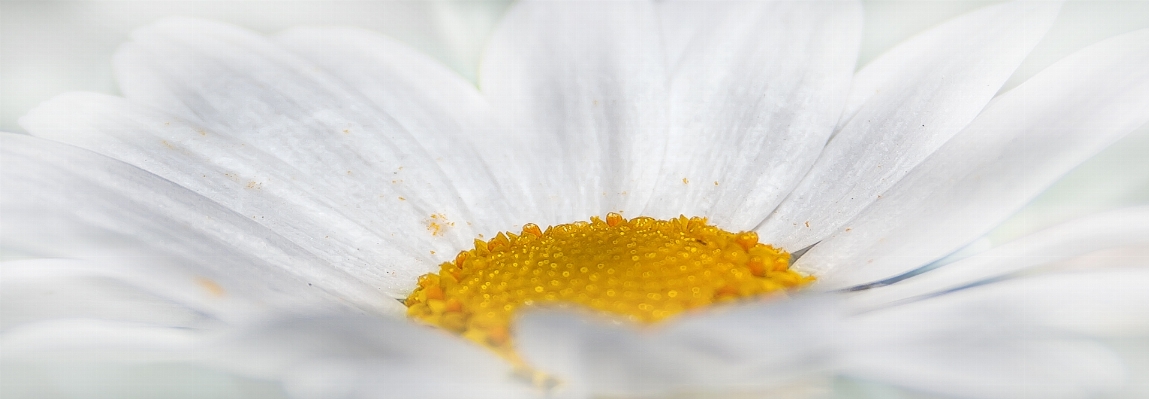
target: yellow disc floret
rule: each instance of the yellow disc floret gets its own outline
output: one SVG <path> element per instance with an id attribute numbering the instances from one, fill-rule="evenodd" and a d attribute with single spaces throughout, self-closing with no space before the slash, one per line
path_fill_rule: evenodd
<path id="1" fill-rule="evenodd" d="M 656 322 L 692 309 L 786 290 L 807 284 L 814 279 L 788 269 L 790 255 L 784 251 L 760 243 L 754 232 L 731 233 L 707 224 L 705 219 L 680 217 L 672 220 L 658 220 L 644 216 L 628 220 L 612 212 L 605 221 L 594 216 L 590 221 L 552 226 L 543 231 L 533 223 L 525 225 L 520 234 L 500 233 L 489 241 L 476 240 L 474 249 L 459 253 L 454 262 L 443 263 L 439 272 L 421 276 L 417 287 L 405 301 L 410 317 L 454 332 L 494 350 L 510 359 L 515 359 L 508 328 L 516 311 L 528 306 L 579 306 L 645 323 Z"/>

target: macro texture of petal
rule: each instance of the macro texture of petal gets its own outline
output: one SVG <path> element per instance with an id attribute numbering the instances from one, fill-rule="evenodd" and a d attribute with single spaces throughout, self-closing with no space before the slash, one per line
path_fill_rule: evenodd
<path id="1" fill-rule="evenodd" d="M 44 386 L 104 378 L 103 367 L 141 373 L 173 367 L 197 385 L 199 377 L 258 387 L 267 395 L 300 398 L 837 398 L 843 381 L 865 381 L 910 394 L 976 399 L 1083 398 L 1134 392 L 1149 379 L 1149 207 L 1139 206 L 1084 218 L 991 249 L 990 231 L 1078 164 L 1149 120 L 1149 29 L 1127 34 L 1082 49 L 1020 85 L 1061 10 L 1061 2 L 1014 1 L 982 8 L 920 33 L 854 72 L 864 53 L 862 1 L 518 0 L 491 34 L 459 38 L 464 43 L 489 43 L 476 69 L 459 74 L 399 40 L 356 28 L 295 28 L 272 36 L 213 21 L 169 17 L 135 31 L 113 58 L 123 97 L 71 92 L 45 102 L 19 121 L 31 135 L 0 134 L 0 257 L 30 257 L 0 264 L 0 396 L 50 397 L 34 384 L 12 391 L 10 380 L 43 376 Z M 609 212 L 666 219 L 695 215 L 728 230 L 758 233 L 714 236 L 685 217 L 648 231 L 649 220 L 585 219 Z M 794 252 L 770 261 L 750 238 Z M 574 297 L 611 314 L 593 314 L 557 300 Z M 1116 185 L 1140 185 L 1134 173 Z"/>
<path id="2" fill-rule="evenodd" d="M 803 249 L 831 234 L 856 215 L 976 117 L 1043 36 L 1056 17 L 1059 5 L 1051 2 L 1013 2 L 984 8 L 938 26 L 898 46 L 868 65 L 856 76 L 847 106 L 844 125 L 834 135 L 811 170 L 757 231 L 767 241 L 791 251 Z"/>
<path id="3" fill-rule="evenodd" d="M 457 220 L 482 225 L 486 212 L 472 212 L 449 176 L 482 176 L 482 168 L 435 162 L 436 158 L 447 154 L 430 152 L 426 143 L 445 138 L 439 135 L 416 137 L 413 133 L 346 84 L 261 35 L 219 23 L 177 18 L 167 19 L 137 31 L 116 55 L 117 77 L 128 100 L 157 107 L 209 131 L 229 136 L 295 167 L 305 179 L 324 182 L 333 187 L 331 196 L 340 196 L 368 220 L 404 224 L 399 228 L 419 236 L 419 241 L 432 246 L 437 253 L 446 253 L 470 244 L 475 235 L 473 227 Z M 429 222 L 409 224 L 411 217 L 428 219 L 436 214 L 452 223 L 437 223 L 438 229 L 428 229 Z M 496 207 L 499 202 L 475 206 Z"/>
<path id="4" fill-rule="evenodd" d="M 546 219 L 535 223 L 559 224 L 617 210 L 638 216 L 649 197 L 659 169 L 650 166 L 662 164 L 666 131 L 666 73 L 653 2 L 643 1 L 592 2 L 552 2 L 527 0 L 510 9 L 493 36 L 480 68 L 480 88 L 489 98 L 504 127 L 535 151 L 518 155 L 525 175 L 536 179 L 529 187 L 535 206 L 549 211 Z"/>
<path id="5" fill-rule="evenodd" d="M 340 194 L 340 188 L 322 180 L 309 179 L 301 170 L 241 141 L 116 97 L 73 92 L 48 101 L 21 120 L 34 135 L 83 147 L 141 168 L 208 198 L 284 237 L 341 272 L 400 297 L 405 287 L 435 263 L 428 253 L 436 248 L 421 238 L 427 235 L 421 224 L 426 223 L 397 198 L 380 198 L 379 203 L 391 203 L 389 224 L 367 223 L 370 214 Z M 418 226 L 415 235 L 410 234 L 411 225 Z"/>
<path id="6" fill-rule="evenodd" d="M 851 294 L 850 301 L 854 307 L 867 308 L 892 304 L 897 302 L 936 294 L 1039 267 L 1052 263 L 1108 249 L 1134 245 L 1149 245 L 1149 207 L 1143 206 L 1112 211 L 1068 222 L 1019 239 L 981 254 L 975 255 L 887 286 L 864 290 Z M 1106 264 L 1112 264 L 1115 260 L 1109 260 Z"/>
<path id="7" fill-rule="evenodd" d="M 1125 377 L 1125 367 L 1113 351 L 1094 338 L 1111 336 L 1143 336 L 1149 332 L 1149 296 L 1143 287 L 1149 280 L 1149 272 L 1142 268 L 1059 274 L 1010 280 L 971 288 L 917 302 L 862 314 L 851 319 L 850 328 L 858 338 L 847 361 L 847 373 L 923 390 L 952 395 L 985 398 L 1024 398 L 1035 397 L 1068 398 L 1090 397 L 1119 388 Z"/>
<path id="8" fill-rule="evenodd" d="M 663 397 L 678 394 L 696 394 L 709 395 L 752 392 L 763 393 L 799 388 L 835 366 L 842 314 L 836 302 L 831 300 L 806 300 L 753 304 L 675 319 L 650 330 L 628 323 L 619 323 L 578 313 L 546 311 L 528 314 L 519 320 L 515 327 L 518 349 L 529 363 L 570 380 L 573 396 Z"/>
<path id="9" fill-rule="evenodd" d="M 670 68 L 670 124 L 666 154 L 655 195 L 643 214 L 663 218 L 685 215 L 706 215 L 715 224 L 731 230 L 752 230 L 789 192 L 814 162 L 828 138 L 844 104 L 853 70 L 861 31 L 861 7 L 855 2 L 721 2 L 667 1 L 658 5 Z"/>
<path id="10" fill-rule="evenodd" d="M 531 397 L 530 385 L 515 379 L 511 365 L 487 350 L 443 332 L 412 324 L 404 320 L 363 317 L 320 317 L 282 320 L 233 332 L 210 343 L 198 355 L 197 361 L 207 362 L 249 376 L 285 380 L 285 388 L 293 397 L 322 399 L 331 398 L 367 399 L 372 398 L 506 398 Z"/>
<path id="11" fill-rule="evenodd" d="M 205 328 L 219 324 L 215 318 L 184 305 L 170 298 L 184 296 L 193 296 L 204 287 L 189 284 L 181 286 L 154 284 L 142 274 L 117 273 L 117 269 L 90 262 L 67 259 L 30 259 L 0 262 L 0 274 L 4 275 L 0 283 L 0 333 L 18 325 L 48 320 L 73 318 L 128 322 L 168 327 Z M 190 294 L 172 295 L 172 291 L 181 289 L 196 291 Z"/>
<path id="12" fill-rule="evenodd" d="M 3 362 L 51 361 L 73 361 L 83 358 L 88 360 L 121 362 L 126 361 L 144 362 L 183 359 L 200 343 L 204 336 L 202 332 L 183 328 L 153 325 L 125 321 L 79 318 L 67 318 L 48 320 L 25 324 L 9 329 L 0 334 L 0 349 L 4 354 Z"/>
<path id="13" fill-rule="evenodd" d="M 296 28 L 274 35 L 273 40 L 319 67 L 368 99 L 382 112 L 393 118 L 423 144 L 445 171 L 461 170 L 475 173 L 447 174 L 459 193 L 472 207 L 478 207 L 483 214 L 499 215 L 492 226 L 475 226 L 478 233 L 488 235 L 517 227 L 499 223 L 514 220 L 539 220 L 538 209 L 530 200 L 529 170 L 516 167 L 522 163 L 518 158 L 532 149 L 520 145 L 520 139 L 500 135 L 502 130 L 496 129 L 488 102 L 476 86 L 429 57 L 395 40 L 366 30 L 345 28 Z M 491 190 L 491 184 L 499 184 L 500 190 Z"/>
<path id="14" fill-rule="evenodd" d="M 1149 63 L 1149 31 L 1142 30 L 1107 40 L 1073 54 L 995 100 L 978 118 L 835 234 L 814 247 L 794 265 L 799 269 L 821 276 L 820 284 L 823 289 L 842 288 L 895 276 L 945 256 L 974 240 L 1023 206 L 1070 169 L 1149 120 L 1149 69 L 1137 67 Z"/>
<path id="15" fill-rule="evenodd" d="M 7 247 L 46 257 L 68 257 L 89 260 L 121 272 L 145 274 L 154 284 L 180 286 L 197 285 L 201 288 L 173 291 L 183 303 L 227 321 L 258 318 L 279 312 L 350 311 L 347 305 L 384 312 L 398 305 L 376 289 L 341 272 L 281 236 L 252 220 L 171 182 L 124 163 L 78 148 L 26 136 L 6 134 L 0 136 L 0 184 L 5 192 L 20 194 L 0 196 L 0 209 L 5 225 L 0 237 Z"/>

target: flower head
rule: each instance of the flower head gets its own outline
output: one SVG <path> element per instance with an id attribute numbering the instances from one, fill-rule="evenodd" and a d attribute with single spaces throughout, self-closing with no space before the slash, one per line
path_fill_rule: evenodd
<path id="1" fill-rule="evenodd" d="M 851 2 L 523 2 L 511 7 L 484 54 L 477 87 L 394 40 L 356 29 L 299 28 L 269 38 L 214 22 L 172 18 L 139 30 L 115 57 L 124 98 L 78 93 L 54 98 L 21 120 L 34 137 L 3 135 L 3 246 L 51 258 L 5 263 L 5 278 L 106 288 L 92 310 L 58 316 L 40 305 L 16 309 L 25 321 L 5 330 L 5 354 L 25 362 L 50 350 L 96 350 L 102 360 L 180 361 L 283 382 L 289 394 L 302 397 L 516 396 L 603 397 L 819 393 L 835 375 L 869 379 L 917 390 L 966 397 L 1079 397 L 1119 389 L 1126 366 L 1096 339 L 1145 335 L 1145 270 L 1125 269 L 1033 275 L 1041 266 L 1111 246 L 1146 243 L 1149 209 L 1135 208 L 1098 216 L 938 267 L 938 262 L 986 233 L 1073 167 L 1149 119 L 1149 69 L 1149 31 L 1133 32 L 1090 46 L 1002 94 L 1002 86 L 1055 20 L 1058 4 L 1018 2 L 986 7 L 926 31 L 854 72 L 861 25 L 861 7 Z M 536 301 L 614 311 L 644 325 L 561 309 L 522 312 Z M 404 318 L 405 314 L 497 349 L 496 353 Z M 552 376 L 557 384 L 523 381 L 523 364 Z M 789 299 L 759 295 L 788 291 Z"/>

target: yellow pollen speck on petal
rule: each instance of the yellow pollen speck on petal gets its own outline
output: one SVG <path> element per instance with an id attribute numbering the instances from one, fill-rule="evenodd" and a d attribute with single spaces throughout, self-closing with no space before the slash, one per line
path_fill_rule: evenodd
<path id="1" fill-rule="evenodd" d="M 433 236 L 441 236 L 445 233 L 446 227 L 455 225 L 455 223 L 448 220 L 444 214 L 436 213 L 430 215 L 428 219 L 426 219 L 427 229 Z M 405 200 L 402 196 L 399 200 Z"/>
<path id="2" fill-rule="evenodd" d="M 509 332 L 516 311 L 529 306 L 568 306 L 585 308 L 642 323 L 654 323 L 693 309 L 784 292 L 809 284 L 814 279 L 789 269 L 790 254 L 760 242 L 754 232 L 731 233 L 708 224 L 704 218 L 682 216 L 669 220 L 640 217 L 628 220 L 615 212 L 605 217 L 549 227 L 543 230 L 534 224 L 525 224 L 519 234 L 504 232 L 486 241 L 475 239 L 473 249 L 460 252 L 453 261 L 441 264 L 439 272 L 423 275 L 405 302 L 410 318 L 451 331 L 489 348 L 522 366 L 514 351 Z"/>
<path id="3" fill-rule="evenodd" d="M 210 296 L 215 297 L 220 297 L 225 296 L 226 292 L 223 287 L 214 281 L 206 278 L 196 278 L 196 283 L 202 288 L 207 291 Z"/>

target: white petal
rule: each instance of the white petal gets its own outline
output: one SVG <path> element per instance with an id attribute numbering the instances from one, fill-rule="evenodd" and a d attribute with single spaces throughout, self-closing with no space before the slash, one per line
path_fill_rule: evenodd
<path id="1" fill-rule="evenodd" d="M 201 287 L 196 290 L 186 289 L 176 293 L 194 293 L 194 297 L 179 298 L 184 303 L 198 303 L 229 321 L 240 321 L 272 312 L 346 311 L 349 304 L 379 313 L 400 307 L 394 300 L 368 285 L 331 267 L 311 254 L 245 216 L 230 211 L 205 198 L 147 172 L 85 150 L 26 136 L 0 134 L 0 180 L 6 193 L 19 193 L 0 197 L 0 208 L 5 226 L 0 232 L 2 246 L 40 255 L 83 258 L 120 272 L 154 279 L 161 285 Z"/>
<path id="2" fill-rule="evenodd" d="M 476 86 L 432 59 L 390 38 L 361 29 L 337 28 L 295 28 L 277 35 L 274 40 L 282 46 L 305 58 L 361 94 L 412 134 L 444 170 L 464 199 L 479 212 L 506 224 L 493 227 L 500 231 L 509 229 L 525 220 L 539 220 L 535 217 L 519 214 L 533 212 L 537 208 L 525 201 L 530 197 L 525 191 L 532 174 L 517 168 L 516 151 L 529 151 L 516 145 L 515 141 L 492 140 L 490 136 L 497 133 L 487 101 L 479 92 Z M 490 190 L 492 182 L 501 183 L 501 191 Z M 488 229 L 479 233 L 494 235 L 497 231 Z"/>
<path id="3" fill-rule="evenodd" d="M 95 94 L 73 93 L 60 96 L 44 104 L 21 120 L 34 135 L 70 143 L 118 159 L 155 174 L 215 201 L 290 240 L 337 270 L 399 298 L 408 291 L 418 276 L 434 269 L 436 262 L 430 252 L 438 249 L 426 240 L 425 222 L 408 204 L 397 197 L 377 198 L 377 202 L 393 205 L 372 207 L 369 212 L 340 194 L 341 188 L 326 181 L 308 178 L 301 170 L 241 141 L 114 97 Z M 384 219 L 390 223 L 372 223 Z"/>
<path id="4" fill-rule="evenodd" d="M 283 380 L 289 393 L 299 398 L 511 398 L 529 396 L 531 386 L 529 382 L 514 379 L 512 366 L 491 352 L 440 330 L 415 325 L 404 320 L 359 318 L 326 318 L 285 320 L 229 335 L 205 348 L 203 360 L 247 375 Z"/>
<path id="5" fill-rule="evenodd" d="M 522 140 L 535 151 L 518 154 L 530 174 L 537 179 L 529 189 L 537 193 L 534 205 L 551 211 L 554 216 L 546 222 L 568 222 L 611 211 L 626 211 L 636 217 L 647 202 L 665 146 L 666 77 L 653 4 L 646 1 L 592 2 L 560 2 L 524 1 L 512 7 L 493 37 L 480 69 L 480 84 L 515 140 Z"/>
<path id="6" fill-rule="evenodd" d="M 974 119 L 1049 28 L 1057 14 L 1059 4 L 1046 2 L 1015 2 L 989 7 L 963 16 L 933 29 L 897 47 L 870 64 L 856 76 L 844 118 L 849 121 L 832 138 L 810 172 L 757 231 L 764 240 L 792 251 L 802 249 L 828 236 L 860 212 L 928 156 Z"/>
<path id="7" fill-rule="evenodd" d="M 435 163 L 435 157 L 405 128 L 346 85 L 260 35 L 222 24 L 185 19 L 168 19 L 134 32 L 132 41 L 122 47 L 116 56 L 117 76 L 128 99 L 167 110 L 213 132 L 228 135 L 269 154 L 294 167 L 313 183 L 323 180 L 336 189 L 331 195 L 343 197 L 361 212 L 369 223 L 386 223 L 394 213 L 381 211 L 381 203 L 413 209 L 413 217 L 429 218 L 439 213 L 455 224 L 439 223 L 439 230 L 428 231 L 428 224 L 400 227 L 436 247 L 439 257 L 470 245 L 475 236 L 467 222 L 485 224 L 468 209 L 447 172 Z M 404 197 L 409 204 L 398 206 L 398 197 Z M 440 136 L 424 137 L 432 141 Z"/>
<path id="8" fill-rule="evenodd" d="M 993 230 L 988 236 L 995 242 L 1004 242 L 1074 219 L 1105 211 L 1149 203 L 1149 162 L 1144 162 L 1144 155 L 1149 153 L 1149 123 L 1119 140 L 1066 175 L 1021 210 Z"/>
<path id="9" fill-rule="evenodd" d="M 838 350 L 840 316 L 833 301 L 783 301 L 713 310 L 709 313 L 690 315 L 648 328 L 614 322 L 576 313 L 548 311 L 529 313 L 514 325 L 516 347 L 528 363 L 572 381 L 573 395 L 660 397 L 688 393 L 716 394 L 721 393 L 770 391 L 812 378 L 833 367 Z"/>
<path id="10" fill-rule="evenodd" d="M 891 324 L 895 320 L 921 320 L 899 327 L 901 334 L 924 336 L 940 331 L 977 326 L 985 326 L 996 334 L 1030 335 L 1035 334 L 1104 337 L 1136 336 L 1149 334 L 1149 291 L 1143 289 L 1149 282 L 1149 269 L 1142 267 L 1081 272 L 1069 272 L 1006 280 L 965 289 L 919 301 L 874 311 L 862 317 L 874 320 L 874 325 Z"/>
<path id="11" fill-rule="evenodd" d="M 1014 342 L 964 342 L 956 334 L 951 340 L 939 340 L 930 344 L 893 346 L 884 350 L 859 351 L 849 361 L 843 372 L 851 376 L 897 385 L 946 397 L 979 398 L 987 399 L 1028 398 L 1086 398 L 1113 391 L 1121 386 L 1125 376 L 1119 359 L 1109 350 L 1097 343 L 1071 340 L 1037 340 Z"/>
<path id="12" fill-rule="evenodd" d="M 112 399 L 145 398 L 188 399 L 210 398 L 215 399 L 282 399 L 287 397 L 277 383 L 270 381 L 248 379 L 195 365 L 166 363 L 140 363 L 73 359 L 50 361 L 32 359 L 27 361 L 12 361 L 0 360 L 0 396 L 7 398 L 67 398 Z"/>
<path id="13" fill-rule="evenodd" d="M 84 318 L 149 324 L 158 326 L 192 328 L 207 328 L 217 324 L 213 318 L 194 309 L 185 306 L 172 299 L 171 290 L 189 287 L 201 292 L 202 286 L 173 287 L 139 281 L 126 281 L 115 274 L 111 268 L 100 268 L 96 265 L 87 265 L 80 261 L 56 259 L 36 259 L 4 262 L 0 262 L 0 315 L 0 332 L 17 325 L 58 318 Z"/>
<path id="14" fill-rule="evenodd" d="M 996 248 L 988 252 L 976 255 L 887 286 L 859 291 L 851 297 L 851 304 L 863 308 L 877 306 L 916 297 L 939 293 L 1002 276 L 1101 250 L 1137 244 L 1149 245 L 1149 206 L 1114 211 L 1066 223 Z"/>
<path id="15" fill-rule="evenodd" d="M 1093 337 L 1143 336 L 1149 332 L 1149 295 L 1143 287 L 1149 283 L 1149 270 L 1126 269 L 1087 273 L 1070 273 L 1012 280 L 976 287 L 921 301 L 863 314 L 852 319 L 850 327 L 860 338 L 848 370 L 852 374 L 936 392 L 978 397 L 1087 397 L 1118 388 L 1123 382 L 1124 369 L 1119 359 Z"/>
<path id="16" fill-rule="evenodd" d="M 96 359 L 123 361 L 169 360 L 186 357 L 186 353 L 197 345 L 205 335 L 201 332 L 187 329 L 157 326 L 136 323 L 87 319 L 58 319 L 22 325 L 4 332 L 0 337 L 0 349 L 5 355 L 5 361 L 34 359 L 45 360 L 57 360 L 78 359 L 81 355 Z"/>
<path id="17" fill-rule="evenodd" d="M 659 4 L 663 35 L 671 52 L 670 107 L 671 123 L 667 155 L 656 192 L 645 213 L 657 217 L 674 217 L 680 214 L 706 216 L 725 229 L 752 230 L 784 198 L 812 165 L 829 136 L 843 106 L 854 67 L 861 30 L 861 7 L 855 2 L 708 2 L 672 1 Z"/>
<path id="18" fill-rule="evenodd" d="M 797 268 L 823 276 L 820 284 L 826 289 L 866 283 L 897 275 L 942 257 L 981 236 L 1018 209 L 1070 169 L 1149 120 L 1149 69 L 1134 66 L 1149 64 L 1149 30 L 1142 30 L 1096 44 L 1063 60 L 1017 88 L 999 97 L 969 126 L 841 230 L 812 249 L 795 263 Z"/>

